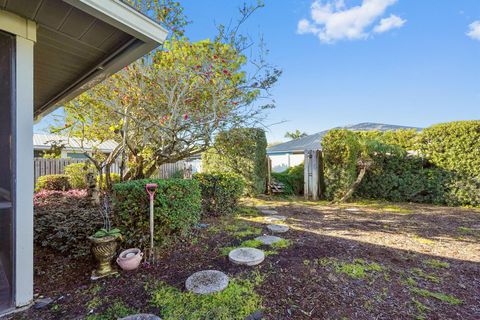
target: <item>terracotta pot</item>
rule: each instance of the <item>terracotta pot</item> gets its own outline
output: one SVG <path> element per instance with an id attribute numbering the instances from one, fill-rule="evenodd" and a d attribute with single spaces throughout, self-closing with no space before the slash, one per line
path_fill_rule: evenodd
<path id="1" fill-rule="evenodd" d="M 97 269 L 93 271 L 91 279 L 96 279 L 104 277 L 113 274 L 118 273 L 111 267 L 111 261 L 115 255 L 117 247 L 117 238 L 112 236 L 108 236 L 100 238 L 90 237 L 89 238 L 92 243 L 92 252 L 99 263 L 99 265 Z"/>
<path id="2" fill-rule="evenodd" d="M 124 251 L 120 253 L 119 257 L 117 259 L 117 264 L 124 270 L 129 271 L 137 269 L 143 257 L 143 254 L 140 249 L 136 248 L 133 248 L 125 250 Z"/>

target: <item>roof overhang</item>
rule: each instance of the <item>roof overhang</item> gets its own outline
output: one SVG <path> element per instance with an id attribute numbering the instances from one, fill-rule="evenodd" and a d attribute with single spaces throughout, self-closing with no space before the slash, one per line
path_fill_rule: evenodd
<path id="1" fill-rule="evenodd" d="M 120 0 L 0 0 L 0 9 L 17 15 L 36 24 L 37 28 L 34 61 L 35 90 L 34 113 L 36 120 L 52 111 L 65 102 L 70 100 L 162 44 L 169 33 L 160 25 Z"/>

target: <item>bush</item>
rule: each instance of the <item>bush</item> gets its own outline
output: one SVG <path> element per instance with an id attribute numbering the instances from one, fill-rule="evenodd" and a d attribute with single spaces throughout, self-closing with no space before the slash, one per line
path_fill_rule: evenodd
<path id="1" fill-rule="evenodd" d="M 333 129 L 328 132 L 322 140 L 322 148 L 324 160 L 324 177 L 326 186 L 325 195 L 328 199 L 336 199 L 340 198 L 346 193 L 357 177 L 357 163 L 360 146 L 356 134 L 351 131 L 343 129 Z"/>
<path id="2" fill-rule="evenodd" d="M 272 177 L 277 181 L 283 183 L 285 187 L 285 193 L 293 195 L 299 195 L 303 194 L 304 190 L 304 163 L 293 167 L 291 167 L 284 171 L 280 173 L 272 173 Z"/>
<path id="3" fill-rule="evenodd" d="M 236 210 L 238 206 L 238 201 L 242 195 L 244 190 L 245 184 L 242 178 L 237 175 L 230 173 L 209 174 L 205 173 L 198 173 L 194 175 L 194 179 L 198 181 L 200 185 L 202 198 L 202 211 L 204 215 L 212 215 L 216 216 L 233 214 Z"/>
<path id="4" fill-rule="evenodd" d="M 229 131 L 219 133 L 215 140 L 214 147 L 209 150 L 202 155 L 202 165 L 204 172 L 211 173 L 232 172 L 244 178 L 246 185 L 245 191 L 247 195 L 253 196 L 265 192 L 266 184 L 267 171 L 266 152 L 267 142 L 264 130 L 257 128 L 236 128 Z"/>
<path id="5" fill-rule="evenodd" d="M 110 173 L 110 177 L 112 185 L 121 181 L 121 178 L 119 174 L 115 173 Z M 101 189 L 104 190 L 106 186 L 106 176 L 104 173 L 102 176 L 102 184 Z M 100 177 L 101 176 L 97 175 L 96 179 L 97 187 L 100 183 Z"/>
<path id="6" fill-rule="evenodd" d="M 118 183 L 113 186 L 114 196 L 114 209 L 115 213 L 113 218 L 114 226 L 120 228 L 128 246 L 135 246 L 144 247 L 148 246 L 149 240 L 149 198 L 144 187 L 148 183 L 158 183 L 158 189 L 154 201 L 155 234 L 154 239 L 157 243 L 161 241 L 166 237 L 177 233 L 186 234 L 194 224 L 198 223 L 201 212 L 201 193 L 198 181 L 194 180 L 172 179 L 165 180 L 157 179 L 144 179 Z"/>
<path id="7" fill-rule="evenodd" d="M 90 252 L 90 244 L 88 237 L 94 234 L 102 225 L 102 218 L 99 207 L 93 206 L 90 201 L 85 190 L 71 190 L 66 192 L 60 191 L 40 191 L 34 195 L 34 239 L 36 245 L 49 248 L 69 256 L 76 257 L 88 255 Z"/>
<path id="8" fill-rule="evenodd" d="M 69 177 L 66 175 L 46 175 L 38 177 L 36 184 L 35 191 L 45 190 L 62 191 L 66 191 L 70 189 L 71 189 L 71 187 L 69 181 Z"/>
<path id="9" fill-rule="evenodd" d="M 87 187 L 85 177 L 87 173 L 91 170 L 95 170 L 94 166 L 90 164 L 82 163 L 73 163 L 68 165 L 64 169 L 64 174 L 68 176 L 70 184 L 73 189 L 86 189 Z"/>

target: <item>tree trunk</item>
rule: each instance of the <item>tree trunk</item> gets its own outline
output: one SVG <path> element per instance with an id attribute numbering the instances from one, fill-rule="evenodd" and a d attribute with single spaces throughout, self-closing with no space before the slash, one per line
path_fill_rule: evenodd
<path id="1" fill-rule="evenodd" d="M 356 181 L 353 183 L 348 191 L 338 202 L 338 203 L 342 203 L 347 201 L 353 194 L 356 189 L 360 184 L 364 177 L 369 167 L 370 166 L 362 166 L 358 176 L 357 177 Z"/>

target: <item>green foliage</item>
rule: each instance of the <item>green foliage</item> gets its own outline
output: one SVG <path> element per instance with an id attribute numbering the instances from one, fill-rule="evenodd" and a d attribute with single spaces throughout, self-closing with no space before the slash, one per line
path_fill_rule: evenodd
<path id="1" fill-rule="evenodd" d="M 122 237 L 121 232 L 118 228 L 116 228 L 109 230 L 103 228 L 99 230 L 92 236 L 95 238 L 99 238 L 110 237 L 120 238 Z"/>
<path id="2" fill-rule="evenodd" d="M 469 177 L 480 177 L 480 120 L 462 121 L 438 124 L 423 130 L 420 136 L 421 142 L 419 146 L 421 153 L 427 157 L 430 161 L 438 167 L 450 172 L 454 172 Z"/>
<path id="3" fill-rule="evenodd" d="M 171 179 L 165 180 L 157 179 L 145 179 L 118 183 L 113 186 L 115 210 L 114 223 L 121 230 L 126 242 L 130 246 L 138 246 L 142 247 L 147 246 L 149 239 L 149 198 L 145 190 L 146 183 L 158 183 L 158 189 L 154 199 L 155 241 L 159 242 L 167 236 L 179 233 L 184 234 L 188 232 L 193 225 L 199 221 L 201 210 L 201 192 L 199 184 L 197 180 Z"/>
<path id="4" fill-rule="evenodd" d="M 92 314 L 87 316 L 85 320 L 110 320 L 122 318 L 136 313 L 137 311 L 125 305 L 124 301 L 118 300 L 113 302 L 113 304 L 108 307 L 105 311 L 99 314 Z M 91 300 L 89 304 L 89 309 L 96 309 L 92 307 Z M 99 303 L 95 303 L 95 307 L 99 307 L 101 301 L 97 302 Z M 97 297 L 93 299 L 94 301 Z"/>
<path id="5" fill-rule="evenodd" d="M 204 215 L 213 215 L 217 216 L 224 215 L 234 214 L 238 207 L 238 201 L 243 193 L 245 185 L 244 180 L 238 175 L 231 173 L 218 173 L 214 174 L 202 173 L 194 174 L 194 179 L 198 181 L 200 185 L 202 197 L 202 211 Z"/>
<path id="6" fill-rule="evenodd" d="M 34 194 L 34 239 L 36 245 L 49 248 L 65 255 L 76 257 L 84 256 L 90 254 L 90 243 L 87 238 L 102 226 L 102 219 L 99 207 L 94 206 L 88 198 L 85 190 L 71 190 L 66 192 L 58 191 L 41 191 Z"/>
<path id="7" fill-rule="evenodd" d="M 322 142 L 324 152 L 325 176 L 327 184 L 327 198 L 333 199 L 344 193 L 346 186 L 350 185 L 359 170 L 359 162 L 362 158 L 362 137 L 381 145 L 392 146 L 398 148 L 386 151 L 370 153 L 369 158 L 373 163 L 353 196 L 357 197 L 402 202 L 411 202 L 445 204 L 453 206 L 463 205 L 480 206 L 480 121 L 461 121 L 436 125 L 419 132 L 413 130 L 352 132 L 348 133 L 344 130 L 332 130 Z"/>
<path id="8" fill-rule="evenodd" d="M 383 270 L 383 269 L 379 264 L 375 263 L 368 263 L 361 259 L 354 259 L 353 263 L 349 263 L 340 261 L 333 261 L 334 270 L 338 273 L 343 273 L 354 279 L 361 279 L 366 277 L 370 271 L 375 272 L 379 272 Z"/>
<path id="9" fill-rule="evenodd" d="M 454 305 L 458 305 L 463 303 L 463 301 L 453 296 L 445 294 L 438 292 L 434 292 L 424 289 L 417 288 L 413 288 L 410 290 L 414 293 L 423 297 L 430 298 L 428 297 L 434 298 L 443 302 L 445 302 Z"/>
<path id="10" fill-rule="evenodd" d="M 119 183 L 121 180 L 121 178 L 119 174 L 115 173 L 110 173 L 110 177 L 111 181 L 112 184 Z M 102 177 L 102 184 L 101 188 L 103 191 L 106 187 L 106 174 L 103 174 Z M 97 186 L 99 185 L 100 181 L 100 176 L 96 176 Z"/>
<path id="11" fill-rule="evenodd" d="M 257 128 L 236 128 L 218 134 L 215 140 L 214 147 L 209 150 L 202 155 L 202 163 L 204 171 L 208 173 L 231 172 L 243 177 L 246 183 L 246 195 L 253 196 L 259 194 L 264 193 L 266 185 L 267 168 L 266 159 L 266 151 L 267 143 L 264 130 Z"/>
<path id="12" fill-rule="evenodd" d="M 360 151 L 360 146 L 357 138 L 354 132 L 348 130 L 338 129 L 333 129 L 328 132 L 322 140 L 322 148 L 324 160 L 324 177 L 326 186 L 325 195 L 328 199 L 337 199 L 342 197 L 348 190 L 355 180 L 357 175 L 357 167 L 358 155 Z"/>
<path id="13" fill-rule="evenodd" d="M 93 165 L 89 165 L 85 163 L 73 163 L 64 167 L 64 174 L 68 176 L 70 184 L 73 189 L 83 189 L 87 188 L 86 179 L 85 181 L 85 176 L 89 171 L 94 170 Z"/>
<path id="14" fill-rule="evenodd" d="M 437 269 L 438 268 L 449 268 L 450 266 L 450 264 L 448 262 L 442 261 L 435 259 L 428 259 L 423 262 L 429 267 Z"/>
<path id="15" fill-rule="evenodd" d="M 36 186 L 35 187 L 35 191 L 45 190 L 64 191 L 71 189 L 71 186 L 69 182 L 69 177 L 66 175 L 45 175 L 37 178 Z"/>
<path id="16" fill-rule="evenodd" d="M 284 184 L 285 188 L 284 190 L 286 194 L 299 195 L 303 194 L 304 190 L 304 164 L 302 164 L 289 168 L 283 172 L 277 173 L 272 172 L 272 176 L 275 180 Z"/>
<path id="17" fill-rule="evenodd" d="M 205 295 L 201 295 L 188 292 L 183 292 L 175 288 L 163 283 L 158 283 L 153 290 L 151 303 L 156 307 L 160 309 L 162 319 L 169 320 L 187 319 L 194 320 L 205 320 L 209 319 L 224 320 L 243 320 L 248 316 L 261 308 L 261 298 L 254 290 L 255 286 L 255 282 L 247 280 L 241 280 L 236 279 L 231 280 L 227 288 L 221 292 Z"/>

